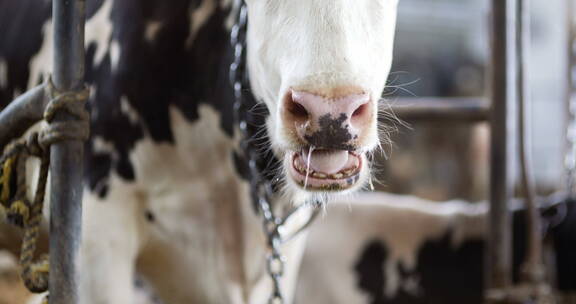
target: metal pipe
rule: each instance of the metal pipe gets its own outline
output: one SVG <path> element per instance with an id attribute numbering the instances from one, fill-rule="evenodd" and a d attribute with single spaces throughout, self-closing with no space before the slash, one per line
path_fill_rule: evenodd
<path id="1" fill-rule="evenodd" d="M 507 303 L 507 296 L 511 283 L 511 239 L 511 216 L 508 206 L 513 190 L 513 180 L 511 166 L 514 160 L 513 153 L 516 123 L 515 113 L 516 101 L 513 88 L 510 84 L 514 84 L 514 60 L 510 60 L 514 55 L 515 20 L 514 16 L 515 0 L 492 0 L 491 56 L 492 60 L 490 68 L 492 109 L 491 122 L 492 132 L 491 141 L 490 200 L 489 227 L 487 253 L 487 263 L 488 269 L 487 278 L 487 302 L 492 303 Z"/>
<path id="2" fill-rule="evenodd" d="M 525 199 L 527 231 L 526 235 L 527 239 L 527 254 L 522 269 L 523 278 L 536 287 L 543 282 L 544 274 L 542 254 L 541 217 L 536 205 L 535 198 L 534 181 L 531 164 L 531 154 L 529 142 L 529 120 L 527 109 L 530 94 L 528 88 L 528 52 L 530 45 L 530 0 L 518 0 L 516 15 L 517 20 L 516 43 L 516 59 L 517 77 L 516 81 L 518 98 L 518 135 L 520 170 L 520 177 L 523 194 Z"/>
<path id="3" fill-rule="evenodd" d="M 480 97 L 466 98 L 443 98 L 427 97 L 425 98 L 401 98 L 385 103 L 383 109 L 385 111 L 390 110 L 394 115 L 403 120 L 422 120 L 429 121 L 433 120 L 448 121 L 466 121 L 475 122 L 484 121 L 489 118 L 490 106 L 488 100 Z"/>
<path id="4" fill-rule="evenodd" d="M 45 90 L 46 85 L 42 84 L 34 88 L 19 96 L 4 109 L 0 113 L 0 152 L 13 139 L 21 137 L 29 128 L 42 119 L 44 110 L 47 100 Z"/>
<path id="5" fill-rule="evenodd" d="M 568 68 L 567 72 L 566 109 L 565 125 L 566 129 L 565 155 L 564 164 L 566 181 L 564 187 L 571 197 L 576 197 L 576 78 L 574 73 L 576 73 L 576 24 L 573 0 L 567 0 L 567 31 L 568 35 L 567 44 L 568 48 L 567 52 Z"/>
<path id="6" fill-rule="evenodd" d="M 51 204 L 50 237 L 50 302 L 60 304 L 78 304 L 78 275 L 77 258 L 80 240 L 82 205 L 81 207 L 83 167 L 83 143 L 78 140 L 68 140 L 51 145 L 51 193 L 50 200 Z M 84 70 L 84 40 L 85 0 L 53 0 L 54 42 L 54 56 L 53 83 L 58 91 L 80 90 L 83 84 Z M 65 113 L 58 113 L 55 117 L 55 121 L 67 121 L 75 118 Z"/>

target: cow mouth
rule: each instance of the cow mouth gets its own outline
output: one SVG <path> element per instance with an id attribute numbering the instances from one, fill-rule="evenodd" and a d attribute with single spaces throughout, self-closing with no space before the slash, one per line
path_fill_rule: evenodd
<path id="1" fill-rule="evenodd" d="M 355 152 L 343 150 L 314 150 L 307 148 L 300 151 L 291 153 L 288 157 L 291 165 L 289 171 L 294 181 L 301 187 L 306 190 L 313 191 L 340 191 L 348 189 L 355 185 L 359 181 L 362 165 L 362 157 Z"/>

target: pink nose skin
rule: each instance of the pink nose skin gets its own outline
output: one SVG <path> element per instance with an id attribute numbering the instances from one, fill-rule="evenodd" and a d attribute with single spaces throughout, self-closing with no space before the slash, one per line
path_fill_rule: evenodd
<path id="1" fill-rule="evenodd" d="M 306 141 L 311 145 L 316 146 L 315 142 L 309 141 L 319 141 L 333 147 L 319 147 L 322 148 L 333 148 L 348 145 L 350 141 L 357 138 L 363 129 L 367 128 L 370 122 L 371 116 L 369 109 L 369 103 L 370 99 L 368 95 L 363 93 L 329 98 L 307 92 L 293 90 L 286 99 L 285 112 L 284 118 L 296 128 L 296 133 L 300 139 Z M 317 140 L 311 140 L 311 138 L 317 138 Z M 329 143 L 333 140 L 333 144 Z"/>

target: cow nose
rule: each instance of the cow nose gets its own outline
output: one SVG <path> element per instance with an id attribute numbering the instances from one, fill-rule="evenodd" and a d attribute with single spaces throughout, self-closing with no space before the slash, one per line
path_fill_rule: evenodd
<path id="1" fill-rule="evenodd" d="M 369 107 L 369 95 L 364 93 L 350 94 L 339 96 L 325 96 L 303 91 L 292 90 L 288 95 L 285 101 L 286 104 L 284 108 L 285 113 L 284 118 L 296 128 L 296 132 L 299 138 L 316 147 L 323 148 L 343 148 L 349 145 L 350 141 L 357 138 L 361 131 L 368 126 L 371 118 Z"/>

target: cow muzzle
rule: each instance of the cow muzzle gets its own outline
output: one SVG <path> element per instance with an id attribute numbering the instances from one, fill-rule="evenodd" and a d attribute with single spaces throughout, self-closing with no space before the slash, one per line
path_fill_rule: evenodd
<path id="1" fill-rule="evenodd" d="M 285 165 L 289 168 L 288 172 L 296 183 L 307 190 L 315 191 L 337 191 L 349 189 L 358 183 L 364 167 L 367 136 L 370 132 L 370 128 L 376 128 L 375 123 L 374 106 L 370 99 L 369 95 L 360 90 L 333 90 L 328 93 L 291 90 L 285 97 L 282 112 L 286 133 L 296 145 L 295 149 L 286 155 Z M 346 94 L 334 94 L 334 92 L 346 92 Z"/>

